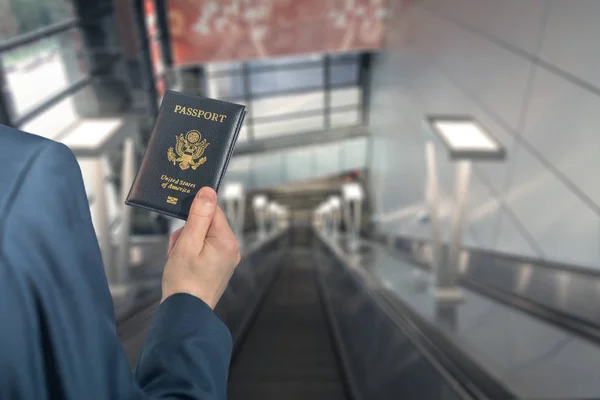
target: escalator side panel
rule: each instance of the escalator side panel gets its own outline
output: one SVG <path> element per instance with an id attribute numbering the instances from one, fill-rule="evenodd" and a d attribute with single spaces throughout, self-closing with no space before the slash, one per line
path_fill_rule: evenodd
<path id="1" fill-rule="evenodd" d="M 348 379 L 352 380 L 354 388 L 360 399 L 433 399 L 456 400 L 469 397 L 459 394 L 406 337 L 378 305 L 373 298 L 345 269 L 343 265 L 319 248 L 316 252 L 325 293 L 332 312 L 331 318 L 341 336 L 341 345 L 348 364 Z"/>
<path id="2" fill-rule="evenodd" d="M 287 238 L 282 236 L 244 258 L 234 273 L 223 295 L 215 308 L 215 314 L 229 327 L 233 340 L 233 353 L 237 353 L 241 341 L 256 309 L 260 306 L 260 303 L 272 280 L 277 271 L 278 265 L 285 252 Z"/>

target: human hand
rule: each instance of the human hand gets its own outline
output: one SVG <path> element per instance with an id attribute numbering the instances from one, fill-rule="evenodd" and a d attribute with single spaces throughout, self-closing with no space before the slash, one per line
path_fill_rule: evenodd
<path id="1" fill-rule="evenodd" d="M 241 257 L 238 248 L 238 242 L 223 212 L 217 205 L 217 198 L 216 193 L 212 188 L 204 187 L 197 194 L 191 206 L 187 222 L 184 227 L 174 232 L 170 239 L 168 260 L 163 273 L 162 282 L 162 302 L 171 295 L 177 293 L 187 293 L 201 299 L 213 309 L 222 295 Z"/>

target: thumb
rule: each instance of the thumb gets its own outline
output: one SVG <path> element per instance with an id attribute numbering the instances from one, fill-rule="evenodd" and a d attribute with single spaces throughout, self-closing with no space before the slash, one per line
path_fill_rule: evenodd
<path id="1" fill-rule="evenodd" d="M 177 242 L 177 247 L 182 247 L 190 251 L 196 251 L 199 253 L 202 249 L 208 230 L 213 220 L 217 207 L 217 198 L 216 193 L 211 187 L 203 187 L 197 194 L 191 206 L 187 221 Z"/>

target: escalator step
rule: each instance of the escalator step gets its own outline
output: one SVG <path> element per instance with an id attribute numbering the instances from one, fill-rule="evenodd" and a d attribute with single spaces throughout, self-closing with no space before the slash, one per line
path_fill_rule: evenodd
<path id="1" fill-rule="evenodd" d="M 303 251 L 292 251 L 284 259 L 281 272 L 274 283 L 244 340 L 243 347 L 232 364 L 228 390 L 228 398 L 233 400 L 240 399 L 309 399 L 313 400 L 328 399 L 348 399 L 340 374 L 326 319 L 319 297 L 316 281 L 315 271 L 310 253 Z"/>

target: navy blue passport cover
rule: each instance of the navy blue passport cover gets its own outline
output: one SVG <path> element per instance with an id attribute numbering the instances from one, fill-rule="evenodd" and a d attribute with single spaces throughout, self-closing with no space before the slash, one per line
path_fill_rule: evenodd
<path id="1" fill-rule="evenodd" d="M 205 185 L 217 190 L 225 173 L 246 113 L 245 106 L 217 100 L 167 91 L 163 98 L 158 117 L 139 170 L 126 200 L 126 204 L 142 208 L 186 220 L 195 194 Z"/>

